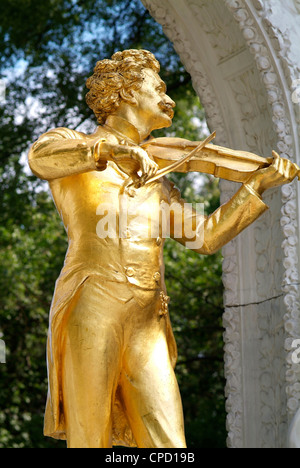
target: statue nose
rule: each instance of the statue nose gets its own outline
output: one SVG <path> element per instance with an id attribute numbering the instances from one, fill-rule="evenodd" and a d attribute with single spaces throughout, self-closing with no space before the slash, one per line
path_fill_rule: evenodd
<path id="1" fill-rule="evenodd" d="M 176 104 L 168 95 L 168 99 L 166 100 L 166 104 L 171 106 L 173 108 L 177 107 L 176 106 Z"/>

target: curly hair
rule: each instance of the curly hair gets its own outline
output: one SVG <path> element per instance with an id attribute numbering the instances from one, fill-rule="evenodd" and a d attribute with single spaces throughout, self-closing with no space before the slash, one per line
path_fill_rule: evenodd
<path id="1" fill-rule="evenodd" d="M 88 105 L 93 111 L 100 125 L 104 124 L 108 116 L 117 110 L 122 101 L 128 102 L 135 106 L 136 103 L 133 92 L 140 89 L 144 80 L 142 72 L 143 69 L 149 68 L 159 74 L 160 68 L 160 64 L 151 52 L 144 50 L 136 50 L 132 49 L 115 53 L 110 60 L 106 59 L 98 62 L 94 70 L 94 74 L 87 80 L 86 85 L 89 91 L 86 96 L 86 101 Z"/>

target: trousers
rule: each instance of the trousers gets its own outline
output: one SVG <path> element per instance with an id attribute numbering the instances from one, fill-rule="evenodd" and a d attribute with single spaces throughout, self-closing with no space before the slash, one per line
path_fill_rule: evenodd
<path id="1" fill-rule="evenodd" d="M 64 330 L 62 342 L 62 399 L 68 448 L 111 448 L 113 444 L 114 425 L 118 426 L 119 421 L 115 421 L 114 410 L 116 399 L 121 407 L 138 448 L 186 448 L 181 398 L 176 377 L 171 362 L 166 337 L 166 319 L 160 312 L 159 291 L 149 304 L 141 306 L 128 291 L 128 286 L 109 282 L 101 284 L 98 277 L 90 277 L 79 289 L 69 305 L 64 321 Z"/>

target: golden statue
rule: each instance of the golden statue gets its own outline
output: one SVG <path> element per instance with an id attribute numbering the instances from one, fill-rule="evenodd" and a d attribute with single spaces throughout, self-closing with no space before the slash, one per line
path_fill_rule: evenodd
<path id="1" fill-rule="evenodd" d="M 68 234 L 69 246 L 62 271 L 57 282 L 51 308 L 47 352 L 49 379 L 49 390 L 45 418 L 44 435 L 66 440 L 69 448 L 107 448 L 116 445 L 145 448 L 186 448 L 181 399 L 174 371 L 177 355 L 168 312 L 168 298 L 164 280 L 163 247 L 166 235 L 159 220 L 150 230 L 151 217 L 163 207 L 171 207 L 168 226 L 170 237 L 202 254 L 212 254 L 237 235 L 268 209 L 260 196 L 267 188 L 291 182 L 299 171 L 299 167 L 273 153 L 273 160 L 204 143 L 169 138 L 153 140 L 149 136 L 153 130 L 171 126 L 175 104 L 166 94 L 166 86 L 159 76 L 160 64 L 150 52 L 141 50 L 127 50 L 113 55 L 112 59 L 98 62 L 93 75 L 87 82 L 87 103 L 96 115 L 99 125 L 94 134 L 90 135 L 64 128 L 52 130 L 41 136 L 29 152 L 29 163 L 34 174 L 49 182 L 54 201 Z M 181 156 L 194 149 L 179 170 L 200 170 L 244 182 L 231 200 L 207 217 L 185 205 L 178 190 L 164 175 L 174 163 L 173 155 Z M 185 234 L 188 222 L 194 226 L 193 236 Z M 109 222 L 108 211 L 114 214 L 117 222 Z M 125 209 L 128 214 L 127 224 L 122 219 Z M 138 217 L 134 211 L 141 206 Z M 223 158 L 225 162 L 223 166 L 218 163 Z"/>

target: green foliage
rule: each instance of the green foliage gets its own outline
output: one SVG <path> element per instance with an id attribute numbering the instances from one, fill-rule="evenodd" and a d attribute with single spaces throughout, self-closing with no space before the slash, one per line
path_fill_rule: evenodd
<path id="1" fill-rule="evenodd" d="M 0 448 L 13 447 L 55 448 L 65 447 L 65 443 L 44 438 L 42 434 L 43 417 L 47 388 L 47 375 L 45 357 L 48 316 L 55 283 L 63 263 L 67 242 L 63 227 L 54 207 L 47 186 L 29 173 L 23 161 L 31 143 L 42 133 L 53 127 L 62 126 L 91 130 L 95 129 L 95 120 L 85 103 L 85 80 L 90 75 L 97 60 L 111 56 L 118 49 L 142 47 L 155 53 L 162 65 L 161 75 L 168 85 L 169 94 L 177 103 L 176 117 L 169 134 L 199 140 L 203 135 L 193 117 L 204 120 L 203 110 L 192 88 L 190 78 L 160 27 L 149 15 L 139 0 L 7 0 L 1 6 L 0 29 L 0 72 L 7 85 L 7 102 L 0 106 L 0 202 L 1 206 L 0 225 L 0 338 L 4 339 L 7 347 L 7 364 L 0 364 Z M 183 399 L 188 443 L 189 447 L 224 447 L 225 441 L 224 379 L 223 372 L 221 256 L 201 257 L 185 249 L 174 241 L 168 240 L 165 247 L 166 278 L 169 294 L 172 298 L 170 312 L 179 351 L 177 374 Z M 220 202 L 216 180 L 206 177 L 173 174 L 172 177 L 188 202 L 203 202 L 207 213 L 214 211 Z"/>
<path id="2" fill-rule="evenodd" d="M 17 202 L 24 206 L 23 215 L 16 224 L 13 218 L 1 225 L 0 270 L 1 277 L 0 298 L 1 331 L 7 347 L 6 365 L 0 365 L 0 406 L 1 410 L 0 447 L 11 447 L 20 448 L 28 446 L 38 447 L 45 445 L 40 433 L 42 426 L 42 413 L 47 392 L 47 378 L 45 360 L 46 339 L 49 308 L 56 278 L 66 247 L 66 241 L 62 233 L 62 226 L 52 206 L 52 201 L 46 193 L 42 192 L 35 195 L 34 203 L 24 205 L 22 198 Z"/>

